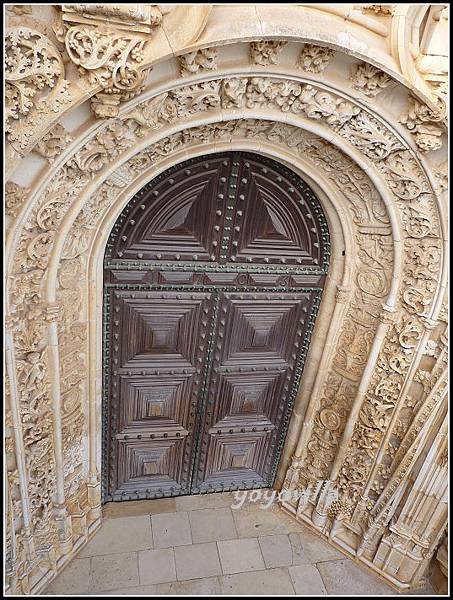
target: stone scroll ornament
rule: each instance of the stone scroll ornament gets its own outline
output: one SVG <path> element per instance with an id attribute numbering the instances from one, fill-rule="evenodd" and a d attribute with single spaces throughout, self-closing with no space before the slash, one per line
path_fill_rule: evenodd
<path id="1" fill-rule="evenodd" d="M 41 33 L 26 27 L 15 27 L 7 30 L 5 37 L 5 95 L 6 123 L 5 128 L 8 139 L 18 150 L 25 146 L 27 140 L 32 134 L 34 119 L 39 119 L 39 113 L 58 110 L 60 104 L 68 101 L 67 84 L 64 80 L 64 67 L 62 58 L 59 52 L 52 42 Z"/>

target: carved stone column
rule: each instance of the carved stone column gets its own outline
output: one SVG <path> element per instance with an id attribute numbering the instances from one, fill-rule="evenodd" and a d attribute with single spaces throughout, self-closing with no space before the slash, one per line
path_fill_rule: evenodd
<path id="1" fill-rule="evenodd" d="M 445 416 L 442 424 L 426 456 L 422 458 L 423 462 L 397 517 L 389 526 L 389 533 L 382 538 L 375 555 L 373 562 L 378 569 L 406 584 L 418 583 L 418 576 L 422 576 L 445 528 L 447 517 L 448 472 L 447 463 L 447 416 Z"/>

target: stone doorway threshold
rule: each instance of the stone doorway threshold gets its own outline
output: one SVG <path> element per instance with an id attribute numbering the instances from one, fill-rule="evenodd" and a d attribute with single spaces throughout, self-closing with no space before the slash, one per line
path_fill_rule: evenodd
<path id="1" fill-rule="evenodd" d="M 377 577 L 369 573 L 280 509 L 277 505 L 263 510 L 263 504 L 246 502 L 238 509 L 230 508 L 237 504 L 231 492 L 207 495 L 107 504 L 104 508 L 104 520 L 97 533 L 41 595 L 49 595 L 196 595 L 401 595 Z M 411 593 L 421 595 L 435 594 L 431 586 Z"/>

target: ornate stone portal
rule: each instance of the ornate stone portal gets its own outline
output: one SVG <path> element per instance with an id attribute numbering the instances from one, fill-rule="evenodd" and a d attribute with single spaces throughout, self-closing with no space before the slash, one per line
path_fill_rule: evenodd
<path id="1" fill-rule="evenodd" d="M 17 6 L 8 7 L 6 40 L 6 101 L 8 120 L 6 206 L 7 219 L 7 406 L 6 410 L 7 494 L 7 592 L 38 593 L 89 538 L 100 522 L 102 350 L 102 260 L 109 232 L 119 214 L 139 188 L 165 169 L 190 157 L 228 150 L 250 150 L 291 166 L 311 183 L 323 205 L 332 234 L 332 261 L 277 480 L 292 497 L 281 506 L 401 589 L 421 585 L 447 524 L 447 266 L 445 105 L 440 84 L 413 76 L 395 40 L 402 26 L 420 13 L 376 10 L 379 5 L 343 5 L 347 9 L 283 5 L 277 13 L 271 6 L 188 6 L 164 9 L 151 5 L 78 5 L 32 6 L 28 12 Z M 424 49 L 429 48 L 430 33 L 446 16 L 426 6 Z M 237 18 L 225 18 L 225 11 L 237 10 Z M 351 32 L 344 38 L 344 18 Z M 232 27 L 247 22 L 247 31 Z M 329 40 L 318 33 L 329 30 Z"/>

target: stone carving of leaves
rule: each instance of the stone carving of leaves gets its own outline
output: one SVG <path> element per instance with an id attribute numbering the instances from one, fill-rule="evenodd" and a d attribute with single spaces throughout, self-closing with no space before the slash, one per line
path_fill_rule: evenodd
<path id="1" fill-rule="evenodd" d="M 349 102 L 333 96 L 310 85 L 305 85 L 296 102 L 292 108 L 292 112 L 304 112 L 308 118 L 317 119 L 324 119 L 330 125 L 334 127 L 339 127 L 343 125 L 351 118 L 359 113 L 360 109 Z"/>
<path id="2" fill-rule="evenodd" d="M 250 43 L 250 55 L 253 62 L 263 66 L 268 66 L 272 64 L 277 64 L 279 55 L 283 48 L 287 45 L 287 41 L 258 41 Z"/>
<path id="3" fill-rule="evenodd" d="M 90 142 L 71 159 L 68 164 L 71 167 L 94 176 L 100 169 L 134 144 L 134 138 L 133 134 L 127 126 L 119 121 L 115 121 L 96 134 L 95 139 Z"/>
<path id="4" fill-rule="evenodd" d="M 221 104 L 221 96 L 220 92 L 221 80 L 206 82 L 196 85 L 184 87 L 172 93 L 172 100 L 174 104 L 174 110 L 178 118 L 185 118 L 191 115 L 208 110 L 219 108 Z"/>
<path id="5" fill-rule="evenodd" d="M 309 72 L 319 73 L 325 70 L 334 54 L 333 50 L 327 47 L 324 47 L 311 44 L 305 44 L 299 57 L 298 63 L 298 67 Z"/>
<path id="6" fill-rule="evenodd" d="M 218 52 L 216 48 L 204 48 L 184 55 L 179 57 L 180 69 L 180 73 L 182 77 L 196 73 L 217 69 L 217 62 Z"/>
<path id="7" fill-rule="evenodd" d="M 379 161 L 389 156 L 392 152 L 403 149 L 402 145 L 395 136 L 389 135 L 389 133 L 377 120 L 372 118 L 367 112 L 361 111 L 358 115 L 350 119 L 340 130 L 340 134 L 348 140 L 352 145 L 356 147 L 369 158 L 373 160 Z"/>
<path id="8" fill-rule="evenodd" d="M 52 89 L 64 72 L 63 64 L 60 54 L 52 43 L 40 33 L 25 27 L 18 27 L 7 30 L 5 42 L 5 91 L 6 113 L 6 131 L 11 134 L 13 127 L 13 121 L 27 115 L 34 104 L 34 98 L 37 93 L 45 89 Z"/>
<path id="9" fill-rule="evenodd" d="M 20 186 L 12 181 L 8 181 L 5 185 L 5 210 L 6 214 L 12 217 L 16 217 L 21 207 L 24 203 L 28 194 L 29 190 Z"/>
<path id="10" fill-rule="evenodd" d="M 392 82 L 392 78 L 386 73 L 369 63 L 361 63 L 352 67 L 351 74 L 352 87 L 367 96 L 374 97 Z"/>
<path id="11" fill-rule="evenodd" d="M 74 140 L 61 124 L 57 124 L 40 140 L 34 148 L 34 150 L 47 159 L 49 163 L 52 163 L 57 156 Z"/>
<path id="12" fill-rule="evenodd" d="M 248 82 L 246 96 L 247 100 L 246 105 L 251 108 L 257 105 L 264 105 L 275 104 L 284 112 L 288 111 L 295 100 L 301 93 L 302 87 L 300 84 L 286 80 L 254 77 Z"/>
<path id="13" fill-rule="evenodd" d="M 248 79 L 246 78 L 227 78 L 223 80 L 222 87 L 222 108 L 239 108 L 244 105 Z"/>
<path id="14" fill-rule="evenodd" d="M 438 150 L 442 145 L 441 136 L 443 132 L 442 128 L 439 124 L 444 121 L 446 114 L 446 103 L 439 98 L 439 107 L 437 111 L 433 110 L 425 104 L 411 96 L 408 113 L 402 116 L 400 120 L 414 136 L 415 141 L 420 151 L 424 152 Z"/>
<path id="15" fill-rule="evenodd" d="M 140 66 L 144 59 L 144 50 L 147 40 L 143 38 L 131 36 L 127 34 L 83 26 L 75 26 L 68 30 L 65 41 L 68 54 L 72 61 L 78 66 L 82 74 L 88 73 L 91 82 L 101 85 L 104 91 L 111 94 L 117 94 L 137 88 L 143 84 L 146 72 Z"/>

